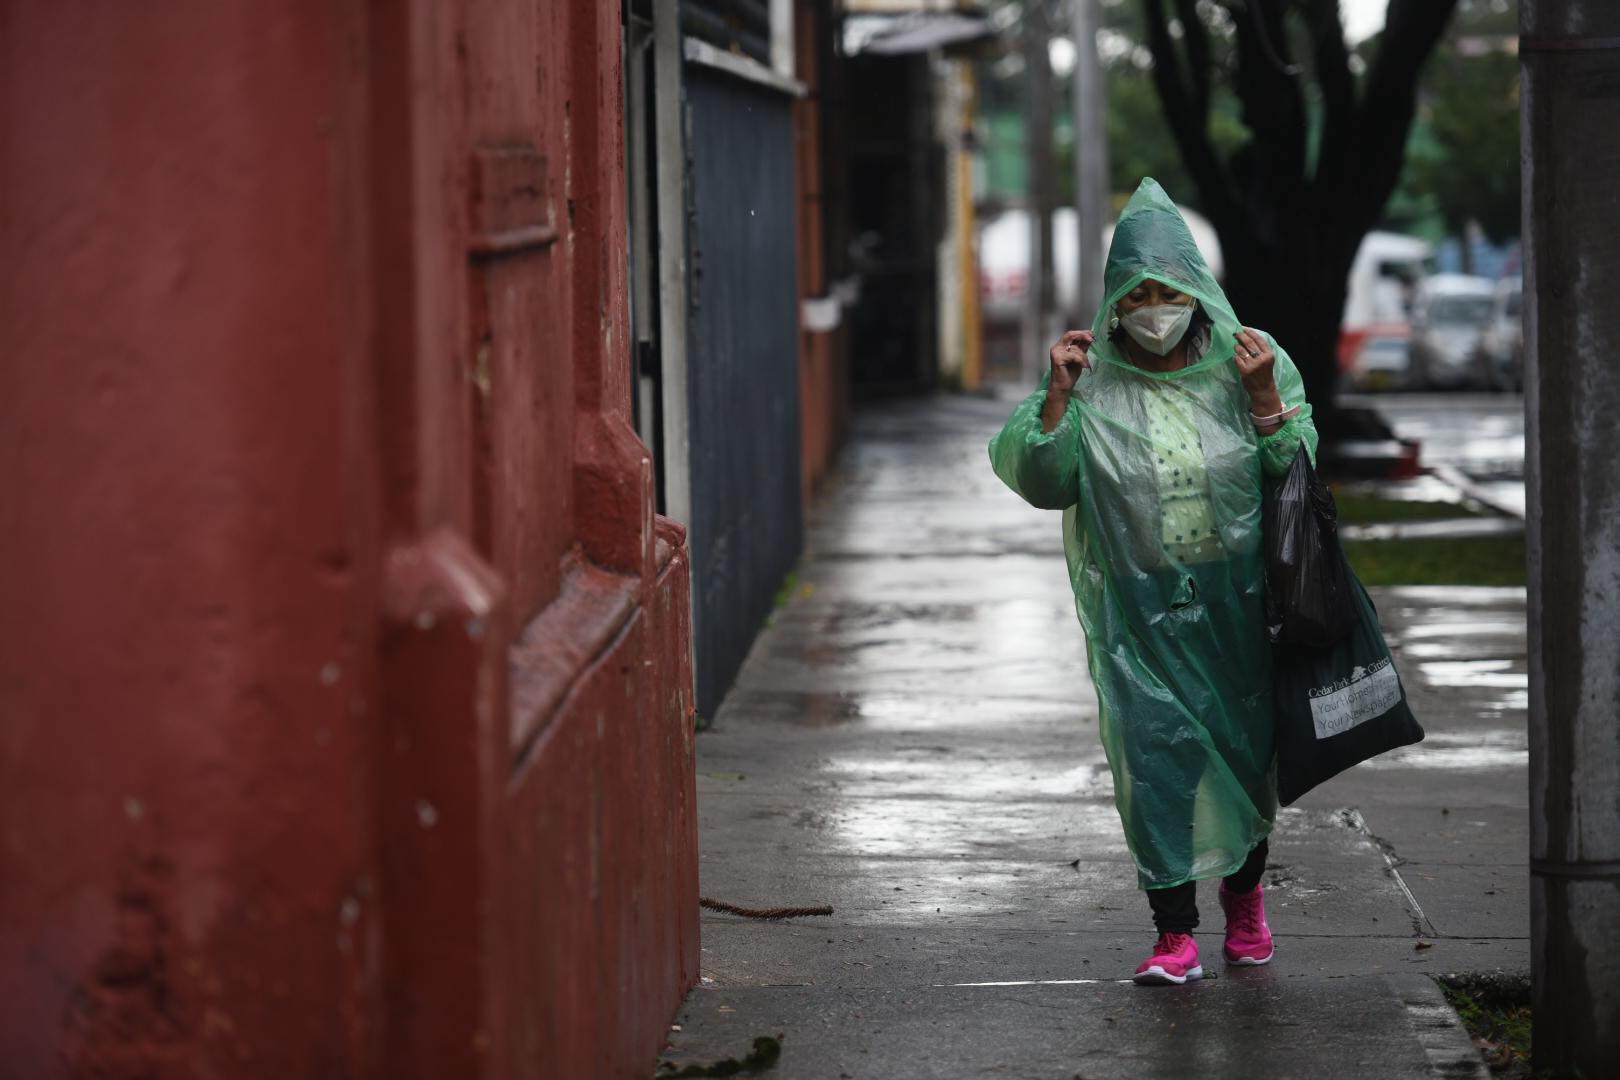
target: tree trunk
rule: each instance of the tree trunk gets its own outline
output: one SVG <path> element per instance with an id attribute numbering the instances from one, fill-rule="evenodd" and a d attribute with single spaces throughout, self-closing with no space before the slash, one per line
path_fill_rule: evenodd
<path id="1" fill-rule="evenodd" d="M 1315 412 L 1318 430 L 1331 439 L 1342 434 L 1334 394 L 1337 388 L 1339 327 L 1347 293 L 1347 277 L 1359 236 L 1348 236 L 1345 227 L 1332 228 L 1330 215 L 1300 215 L 1288 220 L 1264 213 L 1264 202 L 1252 205 L 1239 229 L 1218 229 L 1226 266 L 1227 294 L 1244 325 L 1270 332 L 1298 367 Z"/>
<path id="2" fill-rule="evenodd" d="M 1337 346 L 1350 266 L 1363 235 L 1375 225 L 1398 179 L 1414 112 L 1417 75 L 1442 32 L 1458 0 L 1390 0 L 1378 48 L 1364 78 L 1354 78 L 1336 4 L 1280 1 L 1263 6 L 1220 0 L 1236 23 L 1235 64 L 1222 77 L 1229 78 L 1251 138 L 1231 156 L 1219 154 L 1209 134 L 1211 99 L 1219 65 L 1197 0 L 1144 0 L 1147 41 L 1154 60 L 1153 75 L 1166 119 L 1222 244 L 1229 297 L 1246 324 L 1272 332 L 1301 370 L 1323 439 L 1392 437 L 1388 426 L 1369 411 L 1336 408 Z M 1314 155 L 1303 65 L 1293 62 L 1290 47 L 1290 15 L 1311 32 L 1311 71 L 1321 112 Z"/>

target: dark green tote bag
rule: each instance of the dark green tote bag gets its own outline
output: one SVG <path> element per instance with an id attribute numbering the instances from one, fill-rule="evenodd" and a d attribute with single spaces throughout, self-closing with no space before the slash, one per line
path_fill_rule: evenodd
<path id="1" fill-rule="evenodd" d="M 1278 798 L 1286 806 L 1333 776 L 1376 755 L 1423 740 L 1424 732 L 1412 713 L 1369 595 L 1347 567 L 1354 602 L 1358 605 L 1360 617 L 1346 635 L 1329 648 L 1275 646 L 1274 688 L 1276 697 Z"/>

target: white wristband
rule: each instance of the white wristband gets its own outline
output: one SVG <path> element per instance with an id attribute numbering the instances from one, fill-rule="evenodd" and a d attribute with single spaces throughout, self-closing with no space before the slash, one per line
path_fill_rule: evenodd
<path id="1" fill-rule="evenodd" d="M 1297 405 L 1273 415 L 1261 417 L 1250 412 L 1250 418 L 1256 427 L 1263 427 L 1280 421 L 1284 422 L 1296 416 L 1301 411 L 1302 405 Z"/>

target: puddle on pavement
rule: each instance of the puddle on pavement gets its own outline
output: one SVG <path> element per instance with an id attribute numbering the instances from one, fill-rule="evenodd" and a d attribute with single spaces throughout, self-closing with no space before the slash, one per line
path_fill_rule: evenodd
<path id="1" fill-rule="evenodd" d="M 1123 837 L 1111 798 L 1062 802 L 988 803 L 969 798 L 930 799 L 912 798 L 859 798 L 843 800 L 827 810 L 826 841 L 830 849 L 865 856 L 901 855 L 948 859 L 973 855 L 976 867 L 999 852 L 1019 852 L 1018 858 L 1027 860 L 1033 850 L 1049 849 L 1052 861 L 1067 860 L 1077 848 L 1086 851 L 1088 858 L 1124 854 Z"/>
<path id="2" fill-rule="evenodd" d="M 1380 590 L 1382 594 L 1396 600 L 1418 602 L 1427 613 L 1433 605 L 1447 605 L 1455 609 L 1471 607 L 1512 605 L 1523 602 L 1526 592 L 1523 586 L 1459 586 L 1403 585 L 1385 587 Z M 1455 614 L 1462 616 L 1459 609 Z"/>
<path id="3" fill-rule="evenodd" d="M 1421 662 L 1418 666 L 1429 685 L 1436 687 L 1473 687 L 1497 689 L 1528 689 L 1528 672 L 1514 671 L 1515 661 L 1507 659 L 1489 659 L 1484 660 L 1454 660 Z"/>
<path id="4" fill-rule="evenodd" d="M 1440 659 L 1444 660 L 1459 659 L 1469 654 L 1478 653 L 1477 648 L 1464 647 L 1445 642 L 1423 641 L 1405 644 L 1402 653 L 1403 657 L 1416 660 Z"/>
<path id="5" fill-rule="evenodd" d="M 1375 769 L 1407 768 L 1428 769 L 1478 769 L 1508 767 L 1528 767 L 1527 737 L 1522 731 L 1499 731 L 1455 733 L 1432 733 L 1421 743 L 1395 750 L 1364 762 L 1361 767 Z"/>
<path id="6" fill-rule="evenodd" d="M 839 693 L 822 693 L 753 689 L 734 691 L 717 722 L 725 728 L 739 722 L 771 721 L 818 729 L 856 724 L 875 731 L 901 731 L 1010 729 L 1031 723 L 1069 725 L 1083 730 L 1095 727 L 1095 696 L 1088 681 L 1075 686 L 1072 699 L 1034 697 L 998 698 L 850 691 Z"/>
<path id="7" fill-rule="evenodd" d="M 1403 626 L 1400 631 L 1403 639 L 1434 638 L 1444 639 L 1493 635 L 1512 636 L 1524 636 L 1526 629 L 1524 622 L 1478 620 L 1473 619 L 1465 622 L 1448 622 L 1428 621 L 1421 624 Z"/>
<path id="8" fill-rule="evenodd" d="M 1395 481 L 1349 481 L 1333 485 L 1334 490 L 1349 495 L 1378 497 L 1392 500 L 1451 503 L 1457 500 L 1457 490 L 1434 476 L 1424 475 L 1409 480 Z"/>
<path id="9" fill-rule="evenodd" d="M 1094 759 L 1054 773 L 1046 763 L 958 755 L 953 747 L 933 747 L 930 761 L 914 752 L 872 757 L 834 757 L 827 760 L 821 770 L 823 776 L 836 781 L 843 795 L 881 795 L 885 797 L 932 797 L 974 801 L 994 799 L 1112 798 L 1112 778 L 1098 751 L 1090 755 Z"/>

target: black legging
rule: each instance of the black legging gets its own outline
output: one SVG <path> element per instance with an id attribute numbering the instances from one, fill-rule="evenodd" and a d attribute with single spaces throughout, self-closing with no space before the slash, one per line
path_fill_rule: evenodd
<path id="1" fill-rule="evenodd" d="M 1196 881 L 1190 881 L 1170 888 L 1146 890 L 1157 930 L 1161 933 L 1190 933 L 1197 927 L 1199 919 L 1196 901 Z M 1251 851 L 1242 866 L 1223 880 L 1230 891 L 1244 893 L 1251 891 L 1259 883 L 1264 871 L 1268 852 L 1268 842 L 1263 838 Z"/>

